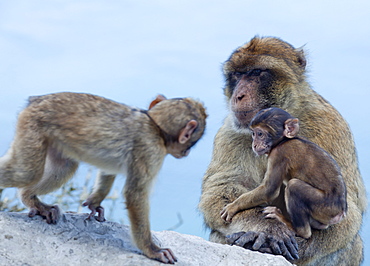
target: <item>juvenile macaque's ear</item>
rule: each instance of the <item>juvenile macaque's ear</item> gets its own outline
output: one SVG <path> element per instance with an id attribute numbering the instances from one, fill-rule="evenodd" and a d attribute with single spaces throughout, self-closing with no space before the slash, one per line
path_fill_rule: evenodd
<path id="1" fill-rule="evenodd" d="M 198 126 L 198 122 L 195 120 L 190 120 L 186 125 L 180 132 L 178 139 L 178 141 L 180 144 L 184 144 L 185 143 L 191 138 L 192 134 L 197 127 Z"/>
<path id="2" fill-rule="evenodd" d="M 293 138 L 294 137 L 298 134 L 299 130 L 299 120 L 296 118 L 292 118 L 294 119 L 287 119 L 285 122 L 285 128 L 283 133 L 285 137 L 289 138 Z"/>
<path id="3" fill-rule="evenodd" d="M 151 102 L 149 106 L 149 110 L 153 107 L 158 103 L 162 101 L 168 99 L 163 95 L 159 94 L 156 98 L 157 99 L 155 99 Z"/>

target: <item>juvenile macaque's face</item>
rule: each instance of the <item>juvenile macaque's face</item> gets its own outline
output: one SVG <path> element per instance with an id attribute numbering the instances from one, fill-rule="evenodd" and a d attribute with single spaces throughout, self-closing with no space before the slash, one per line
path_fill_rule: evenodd
<path id="1" fill-rule="evenodd" d="M 181 144 L 177 142 L 176 142 L 168 145 L 167 148 L 168 153 L 172 155 L 173 156 L 178 159 L 188 156 L 190 152 L 191 147 L 190 146 L 185 144 Z"/>
<path id="2" fill-rule="evenodd" d="M 251 129 L 252 131 L 252 137 L 253 139 L 252 148 L 255 153 L 260 156 L 260 155 L 269 154 L 271 150 L 272 144 L 272 139 L 269 133 L 264 129 L 260 127 L 255 127 Z"/>
<path id="3" fill-rule="evenodd" d="M 178 135 L 177 140 L 166 144 L 167 152 L 176 158 L 182 158 L 187 156 L 190 152 L 191 147 L 193 147 L 203 134 L 203 131 L 195 131 L 197 128 L 199 124 L 196 120 L 190 120 L 185 126 L 183 129 L 181 129 Z"/>

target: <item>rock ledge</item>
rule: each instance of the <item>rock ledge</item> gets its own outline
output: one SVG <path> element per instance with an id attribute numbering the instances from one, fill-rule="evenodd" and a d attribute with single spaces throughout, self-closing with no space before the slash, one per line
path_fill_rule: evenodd
<path id="1" fill-rule="evenodd" d="M 141 254 L 139 250 L 133 246 L 130 239 L 128 226 L 112 222 L 84 221 L 88 214 L 65 214 L 57 225 L 49 225 L 40 217 L 30 218 L 25 214 L 0 212 L 0 265 L 45 265 L 49 266 L 62 265 L 165 265 L 159 262 L 151 260 Z M 176 265 L 251 265 L 255 266 L 262 265 L 271 265 L 278 266 L 291 264 L 281 256 L 275 256 L 247 250 L 234 246 L 229 246 L 213 243 L 196 236 L 186 235 L 171 231 L 153 232 L 155 241 L 164 247 L 170 247 L 179 259 Z"/>

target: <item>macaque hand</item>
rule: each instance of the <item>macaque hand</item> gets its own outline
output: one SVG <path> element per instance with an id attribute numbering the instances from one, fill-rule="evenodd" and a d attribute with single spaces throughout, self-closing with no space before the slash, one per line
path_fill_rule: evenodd
<path id="1" fill-rule="evenodd" d="M 85 207 L 87 206 L 91 211 L 91 212 L 87 218 L 85 219 L 88 220 L 89 220 L 94 217 L 97 221 L 102 222 L 106 221 L 105 217 L 104 216 L 104 209 L 102 206 L 94 204 L 88 199 L 81 205 Z M 95 216 L 96 213 L 98 213 L 98 216 Z"/>
<path id="2" fill-rule="evenodd" d="M 152 259 L 158 260 L 159 261 L 163 263 L 170 264 L 175 264 L 176 261 L 177 263 L 177 259 L 171 249 L 167 248 L 159 248 L 158 250 L 152 251 L 148 254 L 147 254 L 144 252 L 145 255 Z"/>
<path id="3" fill-rule="evenodd" d="M 229 203 L 231 204 L 226 205 L 220 213 L 222 219 L 229 223 L 231 222 L 234 215 L 236 214 L 237 210 L 234 203 Z"/>
<path id="4" fill-rule="evenodd" d="M 263 232 L 257 232 L 253 231 L 245 232 L 240 232 L 236 233 L 226 236 L 227 243 L 231 245 L 236 245 L 248 249 L 264 253 L 268 253 L 276 255 L 283 255 L 286 259 L 290 260 L 294 260 L 299 258 L 298 253 L 298 245 L 294 237 L 294 233 L 287 229 L 279 232 L 275 232 L 276 235 Z"/>

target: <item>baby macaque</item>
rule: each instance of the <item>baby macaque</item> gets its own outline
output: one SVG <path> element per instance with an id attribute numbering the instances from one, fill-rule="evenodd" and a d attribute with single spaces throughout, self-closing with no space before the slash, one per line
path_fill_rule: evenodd
<path id="1" fill-rule="evenodd" d="M 163 96 L 159 96 L 151 103 L 149 111 L 137 109 L 95 95 L 65 92 L 29 98 L 29 104 L 19 115 L 15 138 L 7 154 L 0 158 L 0 187 L 19 187 L 22 202 L 30 209 L 29 216 L 41 215 L 49 223 L 56 223 L 61 215 L 58 206 L 42 203 L 37 196 L 48 193 L 60 187 L 73 176 L 80 160 L 95 166 L 102 170 L 92 194 L 84 204 L 93 212 L 88 216 L 92 218 L 97 211 L 99 220 L 104 221 L 104 211 L 100 204 L 109 192 L 116 174 L 126 174 L 126 182 L 124 192 L 134 241 L 147 257 L 166 263 L 174 263 L 178 260 L 170 249 L 159 247 L 153 243 L 150 230 L 148 196 L 151 184 L 161 167 L 166 154 L 170 154 L 179 159 L 188 155 L 191 148 L 202 136 L 205 128 L 207 115 L 202 104 L 190 98 L 167 99 Z"/>
<path id="2" fill-rule="evenodd" d="M 252 149 L 258 155 L 268 155 L 267 169 L 262 184 L 253 190 L 243 194 L 233 202 L 225 206 L 221 213 L 222 218 L 227 222 L 231 222 L 233 217 L 237 212 L 264 204 L 269 204 L 278 197 L 282 184 L 286 185 L 285 192 L 285 202 L 289 218 L 288 220 L 277 207 L 265 207 L 266 218 L 274 218 L 279 220 L 295 231 L 298 236 L 308 239 L 312 234 L 311 227 L 315 229 L 325 229 L 330 225 L 338 223 L 345 217 L 347 211 L 346 192 L 346 187 L 337 164 L 333 158 L 324 150 L 312 142 L 297 136 L 299 129 L 299 121 L 283 110 L 278 108 L 269 108 L 261 111 L 253 118 L 250 124 L 253 140 Z"/>

